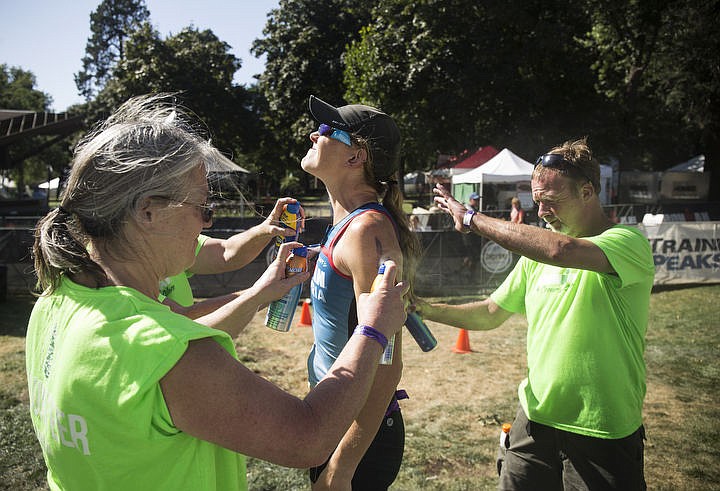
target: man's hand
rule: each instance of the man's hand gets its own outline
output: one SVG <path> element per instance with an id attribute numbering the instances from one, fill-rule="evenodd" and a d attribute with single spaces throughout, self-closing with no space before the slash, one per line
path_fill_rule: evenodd
<path id="1" fill-rule="evenodd" d="M 453 219 L 456 230 L 462 233 L 468 233 L 470 228 L 463 226 L 463 219 L 467 211 L 467 208 L 453 197 L 450 193 L 443 185 L 438 183 L 433 190 L 435 194 L 434 201 L 439 208 L 449 214 Z"/>

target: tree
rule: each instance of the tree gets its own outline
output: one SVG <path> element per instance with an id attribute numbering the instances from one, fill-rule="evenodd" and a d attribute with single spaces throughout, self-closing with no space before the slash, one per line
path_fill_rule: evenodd
<path id="1" fill-rule="evenodd" d="M 144 0 L 103 0 L 98 7 L 90 16 L 91 35 L 88 39 L 86 47 L 86 53 L 82 60 L 82 68 L 75 76 L 75 82 L 79 92 L 88 101 L 105 85 L 111 76 L 114 66 L 125 57 L 125 43 L 132 33 L 144 22 L 148 20 L 150 14 L 146 7 Z"/>
<path id="2" fill-rule="evenodd" d="M 713 174 L 711 181 L 711 199 L 720 199 L 720 72 L 720 41 L 716 33 L 720 5 L 719 1 L 667 0 L 648 3 L 637 0 L 626 2 L 607 0 L 590 0 L 593 27 L 585 39 L 585 44 L 596 56 L 594 67 L 597 74 L 598 89 L 619 108 L 616 126 L 624 130 L 625 138 L 618 138 L 624 145 L 623 152 L 627 160 L 633 159 L 648 168 L 661 170 L 700 153 L 705 153 L 707 165 Z"/>
<path id="3" fill-rule="evenodd" d="M 401 122 L 409 168 L 426 168 L 437 152 L 457 152 L 482 145 L 509 146 L 521 154 L 530 155 L 568 135 L 577 135 L 596 129 L 603 107 L 592 87 L 593 74 L 589 69 L 589 60 L 573 37 L 585 32 L 588 26 L 581 11 L 561 7 L 563 2 L 520 1 L 500 2 L 476 2 L 469 0 L 426 0 L 410 3 L 399 0 L 390 0 L 373 10 L 373 23 L 363 31 L 362 39 L 353 43 L 346 53 L 345 83 L 350 97 L 374 100 L 386 106 Z"/>
<path id="4" fill-rule="evenodd" d="M 218 148 L 229 153 L 247 153 L 257 148 L 258 131 L 257 118 L 253 105 L 255 97 L 243 87 L 233 84 L 234 73 L 240 68 L 241 61 L 230 53 L 230 46 L 216 37 L 209 29 L 201 31 L 191 26 L 163 40 L 150 24 L 146 23 L 130 35 L 126 43 L 125 57 L 116 66 L 112 76 L 91 106 L 91 118 L 99 118 L 131 97 L 152 92 L 178 92 L 178 100 L 196 113 L 207 126 L 204 130 Z"/>
<path id="5" fill-rule="evenodd" d="M 719 1 L 659 0 L 654 2 L 606 0 L 591 0 L 571 4 L 566 1 L 543 1 L 475 2 L 468 0 L 422 0 L 411 3 L 400 0 L 388 0 L 373 10 L 371 22 L 345 52 L 347 98 L 362 98 L 384 106 L 401 121 L 409 167 L 423 168 L 437 151 L 454 152 L 486 144 L 509 147 L 527 159 L 565 140 L 589 134 L 592 147 L 601 160 L 612 155 L 620 159 L 622 169 L 642 168 L 659 170 L 703 152 L 709 165 L 720 175 L 719 136 L 720 42 L 714 32 L 720 8 Z M 713 179 L 713 188 L 720 192 L 720 179 Z"/>
<path id="6" fill-rule="evenodd" d="M 263 162 L 263 167 L 276 181 L 284 176 L 286 169 L 296 169 L 308 146 L 307 137 L 314 125 L 307 106 L 308 96 L 313 94 L 332 104 L 343 104 L 345 91 L 343 85 L 343 55 L 346 44 L 359 37 L 360 29 L 370 21 L 370 10 L 375 2 L 359 2 L 347 0 L 298 0 L 292 2 L 281 0 L 280 7 L 271 12 L 263 33 L 265 38 L 254 41 L 252 52 L 257 56 L 266 55 L 265 72 L 259 77 L 259 89 L 266 99 L 264 122 L 269 132 L 258 155 Z M 308 178 L 303 172 L 302 179 Z"/>
<path id="7" fill-rule="evenodd" d="M 36 81 L 35 75 L 31 71 L 26 71 L 19 67 L 11 67 L 6 64 L 0 64 L 0 108 L 37 111 L 44 111 L 49 107 L 52 102 L 52 98 L 47 94 L 39 90 L 35 89 Z"/>

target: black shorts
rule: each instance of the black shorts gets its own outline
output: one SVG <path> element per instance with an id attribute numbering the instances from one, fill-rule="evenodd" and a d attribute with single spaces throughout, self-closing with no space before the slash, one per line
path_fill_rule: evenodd
<path id="1" fill-rule="evenodd" d="M 394 481 L 399 471 L 403 459 L 405 434 L 403 417 L 400 410 L 396 410 L 385 417 L 374 439 L 358 465 L 352 480 L 352 490 L 357 491 L 377 491 L 386 490 Z M 327 465 L 327 460 L 323 465 L 309 469 L 309 475 L 312 482 L 316 482 L 318 478 Z"/>
<path id="2" fill-rule="evenodd" d="M 530 421 L 520 407 L 509 434 L 510 445 L 507 450 L 500 474 L 498 490 L 645 490 L 644 467 L 644 427 L 640 426 L 633 434 L 621 439 L 604 439 L 580 435 L 560 430 Z"/>

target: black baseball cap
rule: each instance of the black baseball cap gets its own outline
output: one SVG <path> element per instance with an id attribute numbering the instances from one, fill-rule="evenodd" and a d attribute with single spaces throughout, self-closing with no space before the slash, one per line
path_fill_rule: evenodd
<path id="1" fill-rule="evenodd" d="M 355 104 L 342 106 L 337 108 L 312 95 L 309 99 L 309 109 L 314 118 L 319 122 L 350 133 L 358 135 L 368 142 L 372 155 L 373 169 L 376 179 L 383 181 L 397 171 L 399 167 L 400 144 L 401 140 L 399 129 L 391 117 L 375 108 L 365 105 Z"/>

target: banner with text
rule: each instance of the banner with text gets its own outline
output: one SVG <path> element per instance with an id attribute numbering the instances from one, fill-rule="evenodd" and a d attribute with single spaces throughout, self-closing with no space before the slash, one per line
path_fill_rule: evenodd
<path id="1" fill-rule="evenodd" d="M 638 225 L 639 229 L 645 234 L 652 249 L 656 271 L 654 284 L 720 283 L 720 222 L 704 222 L 700 223 L 684 222 L 670 222 L 656 225 Z"/>

